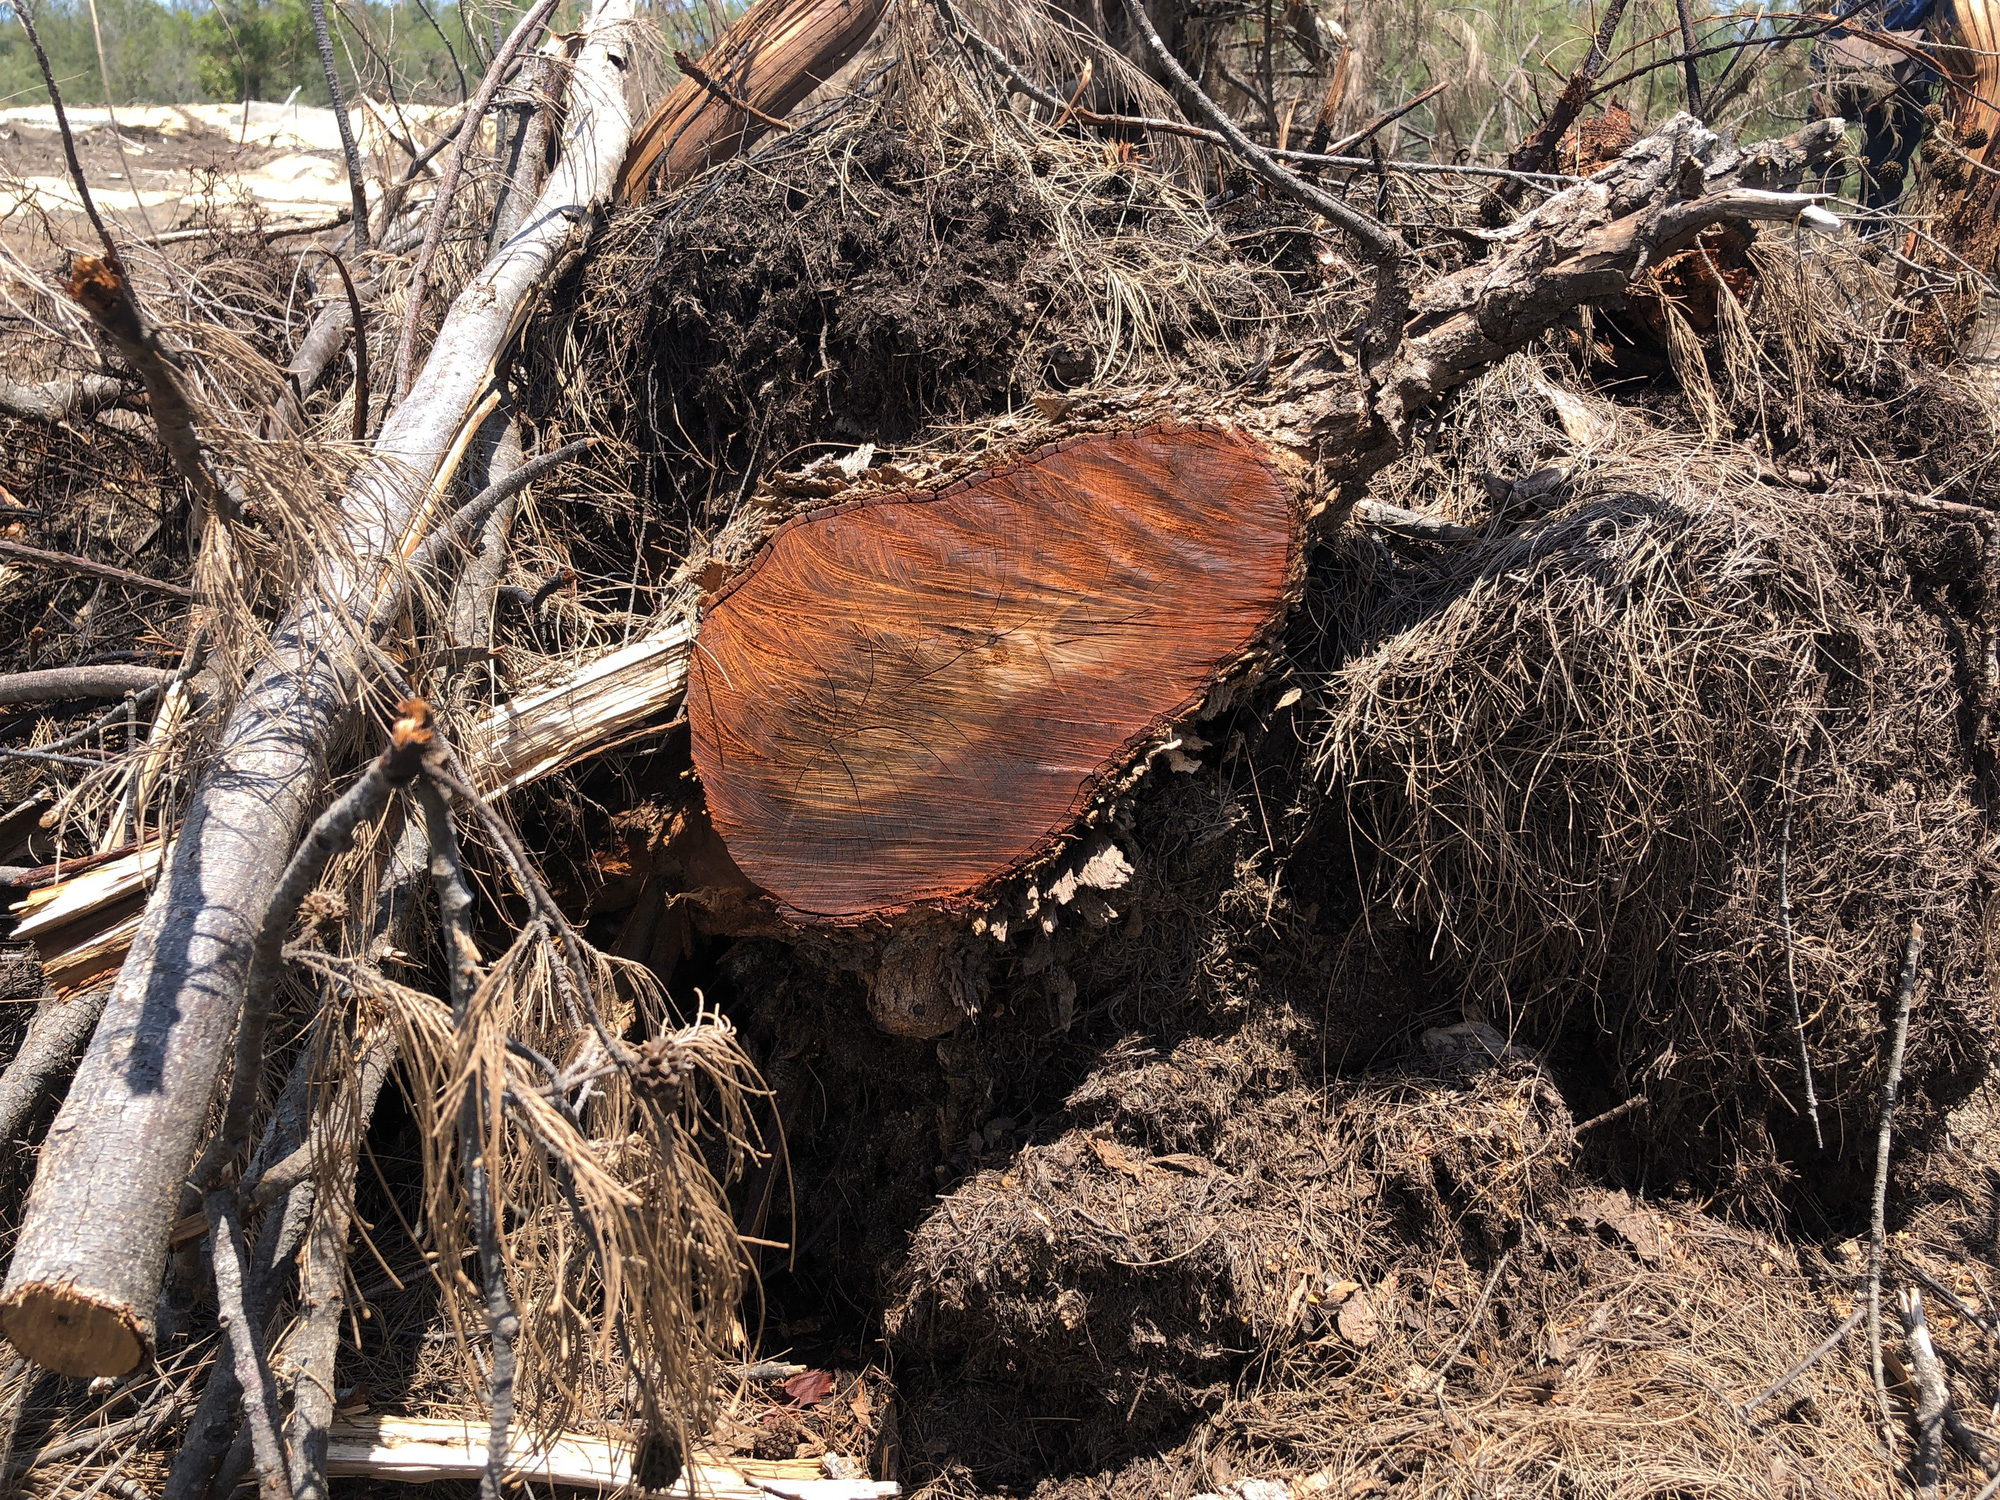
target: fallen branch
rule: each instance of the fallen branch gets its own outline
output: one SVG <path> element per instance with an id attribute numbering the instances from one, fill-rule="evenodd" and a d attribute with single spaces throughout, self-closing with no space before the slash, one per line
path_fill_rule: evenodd
<path id="1" fill-rule="evenodd" d="M 679 70 L 698 84 L 717 100 L 771 128 L 781 132 L 789 132 L 791 127 L 787 122 L 758 108 L 746 100 L 740 99 L 721 83 L 712 77 L 683 51 L 675 51 L 674 60 Z"/>
<path id="2" fill-rule="evenodd" d="M 55 378 L 38 384 L 21 383 L 0 376 L 0 415 L 50 423 L 88 415 L 117 403 L 126 394 L 125 382 L 106 375 L 79 375 Z"/>
<path id="3" fill-rule="evenodd" d="M 207 1207 L 219 1321 L 228 1346 L 256 1453 L 261 1500 L 291 1500 L 291 1480 L 275 1424 L 277 1394 L 263 1346 L 262 1331 L 246 1313 L 243 1297 L 244 1264 L 233 1188 L 224 1188 L 209 1194 Z"/>
<path id="4" fill-rule="evenodd" d="M 327 1463 L 328 1475 L 416 1483 L 471 1479 L 487 1470 L 486 1435 L 475 1425 L 461 1420 L 385 1417 L 343 1423 L 331 1434 Z M 886 1500 L 901 1493 L 898 1484 L 885 1481 L 824 1479 L 817 1460 L 767 1461 L 693 1459 L 684 1471 L 689 1493 L 720 1500 L 770 1500 L 771 1495 L 810 1495 L 816 1500 Z M 539 1442 L 524 1433 L 509 1442 L 505 1470 L 517 1480 L 610 1491 L 632 1486 L 635 1451 L 627 1442 L 564 1431 Z"/>
<path id="5" fill-rule="evenodd" d="M 1784 791 L 1785 805 L 1778 855 L 1779 914 L 1784 951 L 1786 988 L 1799 1056 L 1807 1111 L 1814 1133 L 1816 1147 L 1823 1151 L 1825 1147 L 1801 1003 L 1796 980 L 1796 962 L 1789 878 L 1789 864 L 1793 823 L 1792 788 L 1788 774 Z"/>
<path id="6" fill-rule="evenodd" d="M 1610 56 L 1610 45 L 1625 12 L 1627 0 L 1609 0 L 1585 58 L 1568 80 L 1546 120 L 1507 157 L 1506 168 L 1518 172 L 1534 172 L 1545 167 L 1591 97 L 1591 86 L 1603 70 Z M 1519 200 L 1522 190 L 1513 184 L 1504 184 L 1495 191 L 1495 207 L 1512 208 Z M 1489 216 L 1489 222 L 1498 222 L 1498 213 Z"/>
<path id="7" fill-rule="evenodd" d="M 1867 1315 L 1866 1305 L 1859 1305 L 1841 1324 L 1838 1328 L 1757 1397 L 1737 1409 L 1746 1418 L 1759 1407 L 1786 1389 L 1816 1365 L 1844 1341 Z"/>
<path id="8" fill-rule="evenodd" d="M 55 668 L 0 675 L 0 704 L 48 703 L 84 699 L 120 698 L 127 694 L 160 688 L 176 675 L 171 670 L 138 665 L 114 664 Z"/>
<path id="9" fill-rule="evenodd" d="M 0 1139 L 20 1140 L 29 1116 L 58 1078 L 65 1074 L 97 1025 L 110 989 L 106 984 L 69 997 L 49 996 L 40 1001 L 20 1046 L 0 1076 Z"/>
<path id="10" fill-rule="evenodd" d="M 333 52 L 325 8 L 325 0 L 310 0 L 310 12 L 317 49 L 336 122 L 349 184 L 355 250 L 365 253 L 369 247 L 368 213 L 362 165 L 345 97 L 345 93 Z"/>
<path id="11" fill-rule="evenodd" d="M 68 293 L 85 310 L 119 356 L 138 374 L 148 394 L 148 410 L 163 446 L 205 510 L 237 505 L 208 465 L 192 411 L 170 357 L 133 295 L 122 264 L 112 253 L 102 260 L 81 256 L 72 264 Z"/>
<path id="12" fill-rule="evenodd" d="M 433 531 L 410 558 L 401 577 L 372 613 L 370 628 L 379 633 L 406 608 L 413 583 L 431 569 L 450 550 L 463 544 L 474 529 L 482 525 L 498 507 L 530 484 L 589 449 L 597 440 L 586 436 L 526 462 L 489 484 Z"/>
<path id="13" fill-rule="evenodd" d="M 1634 1096 L 1574 1126 L 1571 1133 L 1572 1140 L 1578 1139 L 1587 1133 L 1647 1107 L 1650 1101 L 1648 1096 L 1642 1093 Z"/>
<path id="14" fill-rule="evenodd" d="M 1456 524 L 1380 501 L 1364 500 L 1356 503 L 1352 514 L 1355 522 L 1416 540 L 1439 542 L 1456 542 L 1477 540 L 1483 534 L 1480 530 Z"/>
<path id="15" fill-rule="evenodd" d="M 189 1175 L 197 1191 L 206 1191 L 247 1138 L 262 1071 L 265 1035 L 283 962 L 283 946 L 305 898 L 318 884 L 333 857 L 347 848 L 359 826 L 379 820 L 394 790 L 415 780 L 432 739 L 429 708 L 422 701 L 401 704 L 389 745 L 369 765 L 360 778 L 317 819 L 280 876 L 259 927 L 245 979 L 245 996 L 238 1026 L 231 1088 L 222 1124 L 209 1151 Z"/>
<path id="16" fill-rule="evenodd" d="M 327 1500 L 327 1436 L 333 1414 L 335 1363 L 349 1280 L 347 1253 L 360 1148 L 384 1081 L 395 1060 L 398 1045 L 394 1027 L 384 1025 L 364 1050 L 350 1109 L 330 1120 L 319 1178 L 326 1190 L 317 1194 L 301 1272 L 298 1321 L 284 1352 L 292 1403 L 286 1435 L 293 1468 L 295 1500 Z M 294 1189 L 294 1194 L 317 1191 L 307 1182 Z M 391 866 L 391 890 L 397 886 L 398 867 Z"/>
<path id="17" fill-rule="evenodd" d="M 181 584 L 154 578 L 122 568 L 69 554 L 50 551 L 9 540 L 0 540 L 0 558 L 76 573 L 182 599 L 195 600 L 195 591 Z"/>
<path id="18" fill-rule="evenodd" d="M 1872 1199 L 1868 1269 L 1867 1308 L 1872 1376 L 1877 1393 L 1885 1445 L 1893 1452 L 1893 1423 L 1884 1370 L 1880 1302 L 1886 1228 L 1886 1205 L 1893 1121 L 1902 1072 L 1910 1015 L 1924 938 L 1921 922 L 1913 917 L 1904 950 L 1891 1028 L 1890 1048 L 1885 1068 L 1878 1129 L 1876 1166 Z"/>
<path id="19" fill-rule="evenodd" d="M 1144 6 L 1133 0 L 1124 0 L 1126 16 L 1172 81 L 1260 180 L 1281 194 L 1317 212 L 1356 241 L 1377 272 L 1372 304 L 1361 338 L 1364 356 L 1369 362 L 1392 354 L 1411 303 L 1405 283 L 1409 249 L 1398 233 L 1282 167 L 1252 141 L 1183 68 L 1159 34 Z"/>
<path id="20" fill-rule="evenodd" d="M 508 1290 L 499 1219 L 500 1210 L 487 1168 L 489 1154 L 483 1126 L 496 1102 L 482 1076 L 464 1091 L 457 1124 L 468 1211 L 473 1227 L 489 1333 L 487 1372 L 490 1417 L 487 1464 L 480 1477 L 481 1500 L 501 1500 L 505 1478 L 505 1457 L 513 1413 L 519 1319 Z M 454 1025 L 462 1041 L 472 1020 L 471 1008 L 482 978 L 470 922 L 475 902 L 466 874 L 449 804 L 440 788 L 426 777 L 415 789 L 430 848 L 430 867 L 440 911 Z"/>
<path id="21" fill-rule="evenodd" d="M 424 238 L 411 273 L 393 371 L 394 401 L 401 402 L 410 387 L 417 339 L 429 287 L 430 270 L 442 242 L 466 159 L 478 139 L 478 123 L 484 118 L 503 77 L 522 47 L 539 31 L 555 7 L 556 0 L 537 0 L 518 21 L 500 51 L 496 54 L 466 112 L 448 155 Z"/>

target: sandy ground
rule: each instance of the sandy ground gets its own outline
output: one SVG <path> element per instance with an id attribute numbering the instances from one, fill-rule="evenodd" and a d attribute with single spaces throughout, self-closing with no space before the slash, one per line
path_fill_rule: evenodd
<path id="1" fill-rule="evenodd" d="M 68 111 L 82 163 L 100 212 L 130 235 L 149 236 L 171 232 L 194 221 L 211 222 L 216 212 L 279 226 L 325 224 L 350 204 L 335 115 L 331 109 L 253 101 L 244 105 L 203 105 L 76 109 Z M 41 234 L 43 216 L 69 234 L 81 225 L 79 201 L 65 166 L 52 106 L 0 110 L 0 235 Z M 423 107 L 391 111 L 365 100 L 351 110 L 356 136 L 366 157 L 403 159 L 394 137 L 429 144 L 433 125 L 454 111 Z"/>

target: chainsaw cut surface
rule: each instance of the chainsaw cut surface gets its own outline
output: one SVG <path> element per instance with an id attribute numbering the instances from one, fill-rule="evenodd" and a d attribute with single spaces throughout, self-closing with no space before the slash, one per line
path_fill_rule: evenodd
<path id="1" fill-rule="evenodd" d="M 790 521 L 703 614 L 687 690 L 694 756 L 715 825 L 744 873 L 802 921 L 851 922 L 969 896 L 1040 853 L 1079 816 L 1098 785 L 1166 724 L 1189 711 L 1284 611 L 1296 534 L 1290 490 L 1251 441 L 1230 431 L 1179 425 L 1075 440 L 936 492 L 877 498 Z"/>

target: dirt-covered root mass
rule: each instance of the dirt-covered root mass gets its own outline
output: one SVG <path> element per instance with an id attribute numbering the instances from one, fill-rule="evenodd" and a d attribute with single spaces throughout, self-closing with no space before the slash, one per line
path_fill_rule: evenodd
<path id="1" fill-rule="evenodd" d="M 1890 1253 L 1966 1294 L 1987 1169 L 1966 1146 L 1995 1030 L 1983 932 L 1993 883 L 1982 722 L 1984 535 L 1950 508 L 1978 496 L 1985 461 L 1959 436 L 1983 411 L 1950 379 L 1799 332 L 1825 269 L 1770 271 L 1756 301 L 1610 398 L 1590 378 L 1630 370 L 1632 347 L 1567 335 L 1500 367 L 1437 414 L 1369 493 L 1463 527 L 1443 541 L 1355 523 L 1322 536 L 1282 658 L 1260 686 L 1106 801 L 1095 829 L 1134 870 L 1114 899 L 984 943 L 977 1019 L 933 1044 L 869 1031 L 867 943 L 676 935 L 670 961 L 736 1018 L 776 1097 L 790 1186 L 758 1192 L 758 1232 L 796 1247 L 763 1259 L 768 1341 L 846 1367 L 873 1361 L 896 1385 L 879 1452 L 932 1494 L 1193 1495 L 1283 1474 L 1296 1494 L 1471 1494 L 1563 1473 L 1577 1495 L 1808 1494 L 1874 1471 L 1874 1400 L 1858 1333 L 1782 1387 L 1779 1380 L 1856 1309 L 1888 1030 L 1911 922 L 1925 928 L 1897 1128 Z M 869 438 L 908 471 L 1023 438 L 997 411 L 1024 389 L 1087 406 L 1122 388 L 1052 366 L 1046 327 L 1015 324 L 998 344 L 933 350 L 908 326 L 881 346 L 854 339 L 865 276 L 823 293 L 796 347 L 752 332 L 818 258 L 880 253 L 891 220 L 854 211 L 909 192 L 877 174 L 837 228 L 775 243 L 761 232 L 797 182 L 715 185 L 712 201 L 744 204 L 742 254 L 676 247 L 673 211 L 613 229 L 622 256 L 653 245 L 644 277 L 582 284 L 664 396 L 620 412 L 635 454 L 702 452 L 724 497 L 749 465 L 791 504 L 841 492 L 842 476 L 812 456 Z M 933 284 L 987 253 L 962 216 L 895 242 L 898 281 Z M 673 858 L 678 792 L 663 792 L 624 818 L 621 888 Z M 845 381 L 949 424 L 921 444 L 881 413 L 853 428 Z M 959 283 L 980 307 L 1004 308 L 1047 262 L 1016 244 L 1008 273 Z M 1234 282 L 1286 306 L 1283 257 Z M 1777 399 L 1768 372 L 1798 350 L 1798 385 Z M 1163 356 L 1183 370 L 1219 357 L 1190 341 Z M 755 370 L 761 403 L 714 376 Z M 989 204 L 1002 175 L 956 187 Z M 612 895 L 603 931 L 638 919 Z M 1049 219 L 1014 217 L 1031 248 Z"/>

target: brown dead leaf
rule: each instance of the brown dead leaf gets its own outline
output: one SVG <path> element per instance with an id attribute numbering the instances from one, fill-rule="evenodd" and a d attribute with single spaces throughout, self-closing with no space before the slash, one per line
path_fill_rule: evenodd
<path id="1" fill-rule="evenodd" d="M 1631 1248 L 1641 1261 L 1649 1265 L 1661 1262 L 1667 1255 L 1667 1242 L 1659 1216 L 1620 1190 L 1602 1193 L 1584 1208 L 1580 1218 L 1587 1226 L 1609 1228 Z"/>
<path id="2" fill-rule="evenodd" d="M 789 1398 L 797 1405 L 807 1407 L 814 1406 L 825 1400 L 834 1385 L 834 1376 L 829 1372 L 821 1370 L 808 1370 L 785 1380 L 783 1388 Z"/>
<path id="3" fill-rule="evenodd" d="M 1335 1330 L 1344 1341 L 1358 1348 L 1367 1347 L 1378 1337 L 1380 1329 L 1379 1317 L 1370 1294 L 1358 1291 L 1341 1303 L 1335 1318 Z"/>

